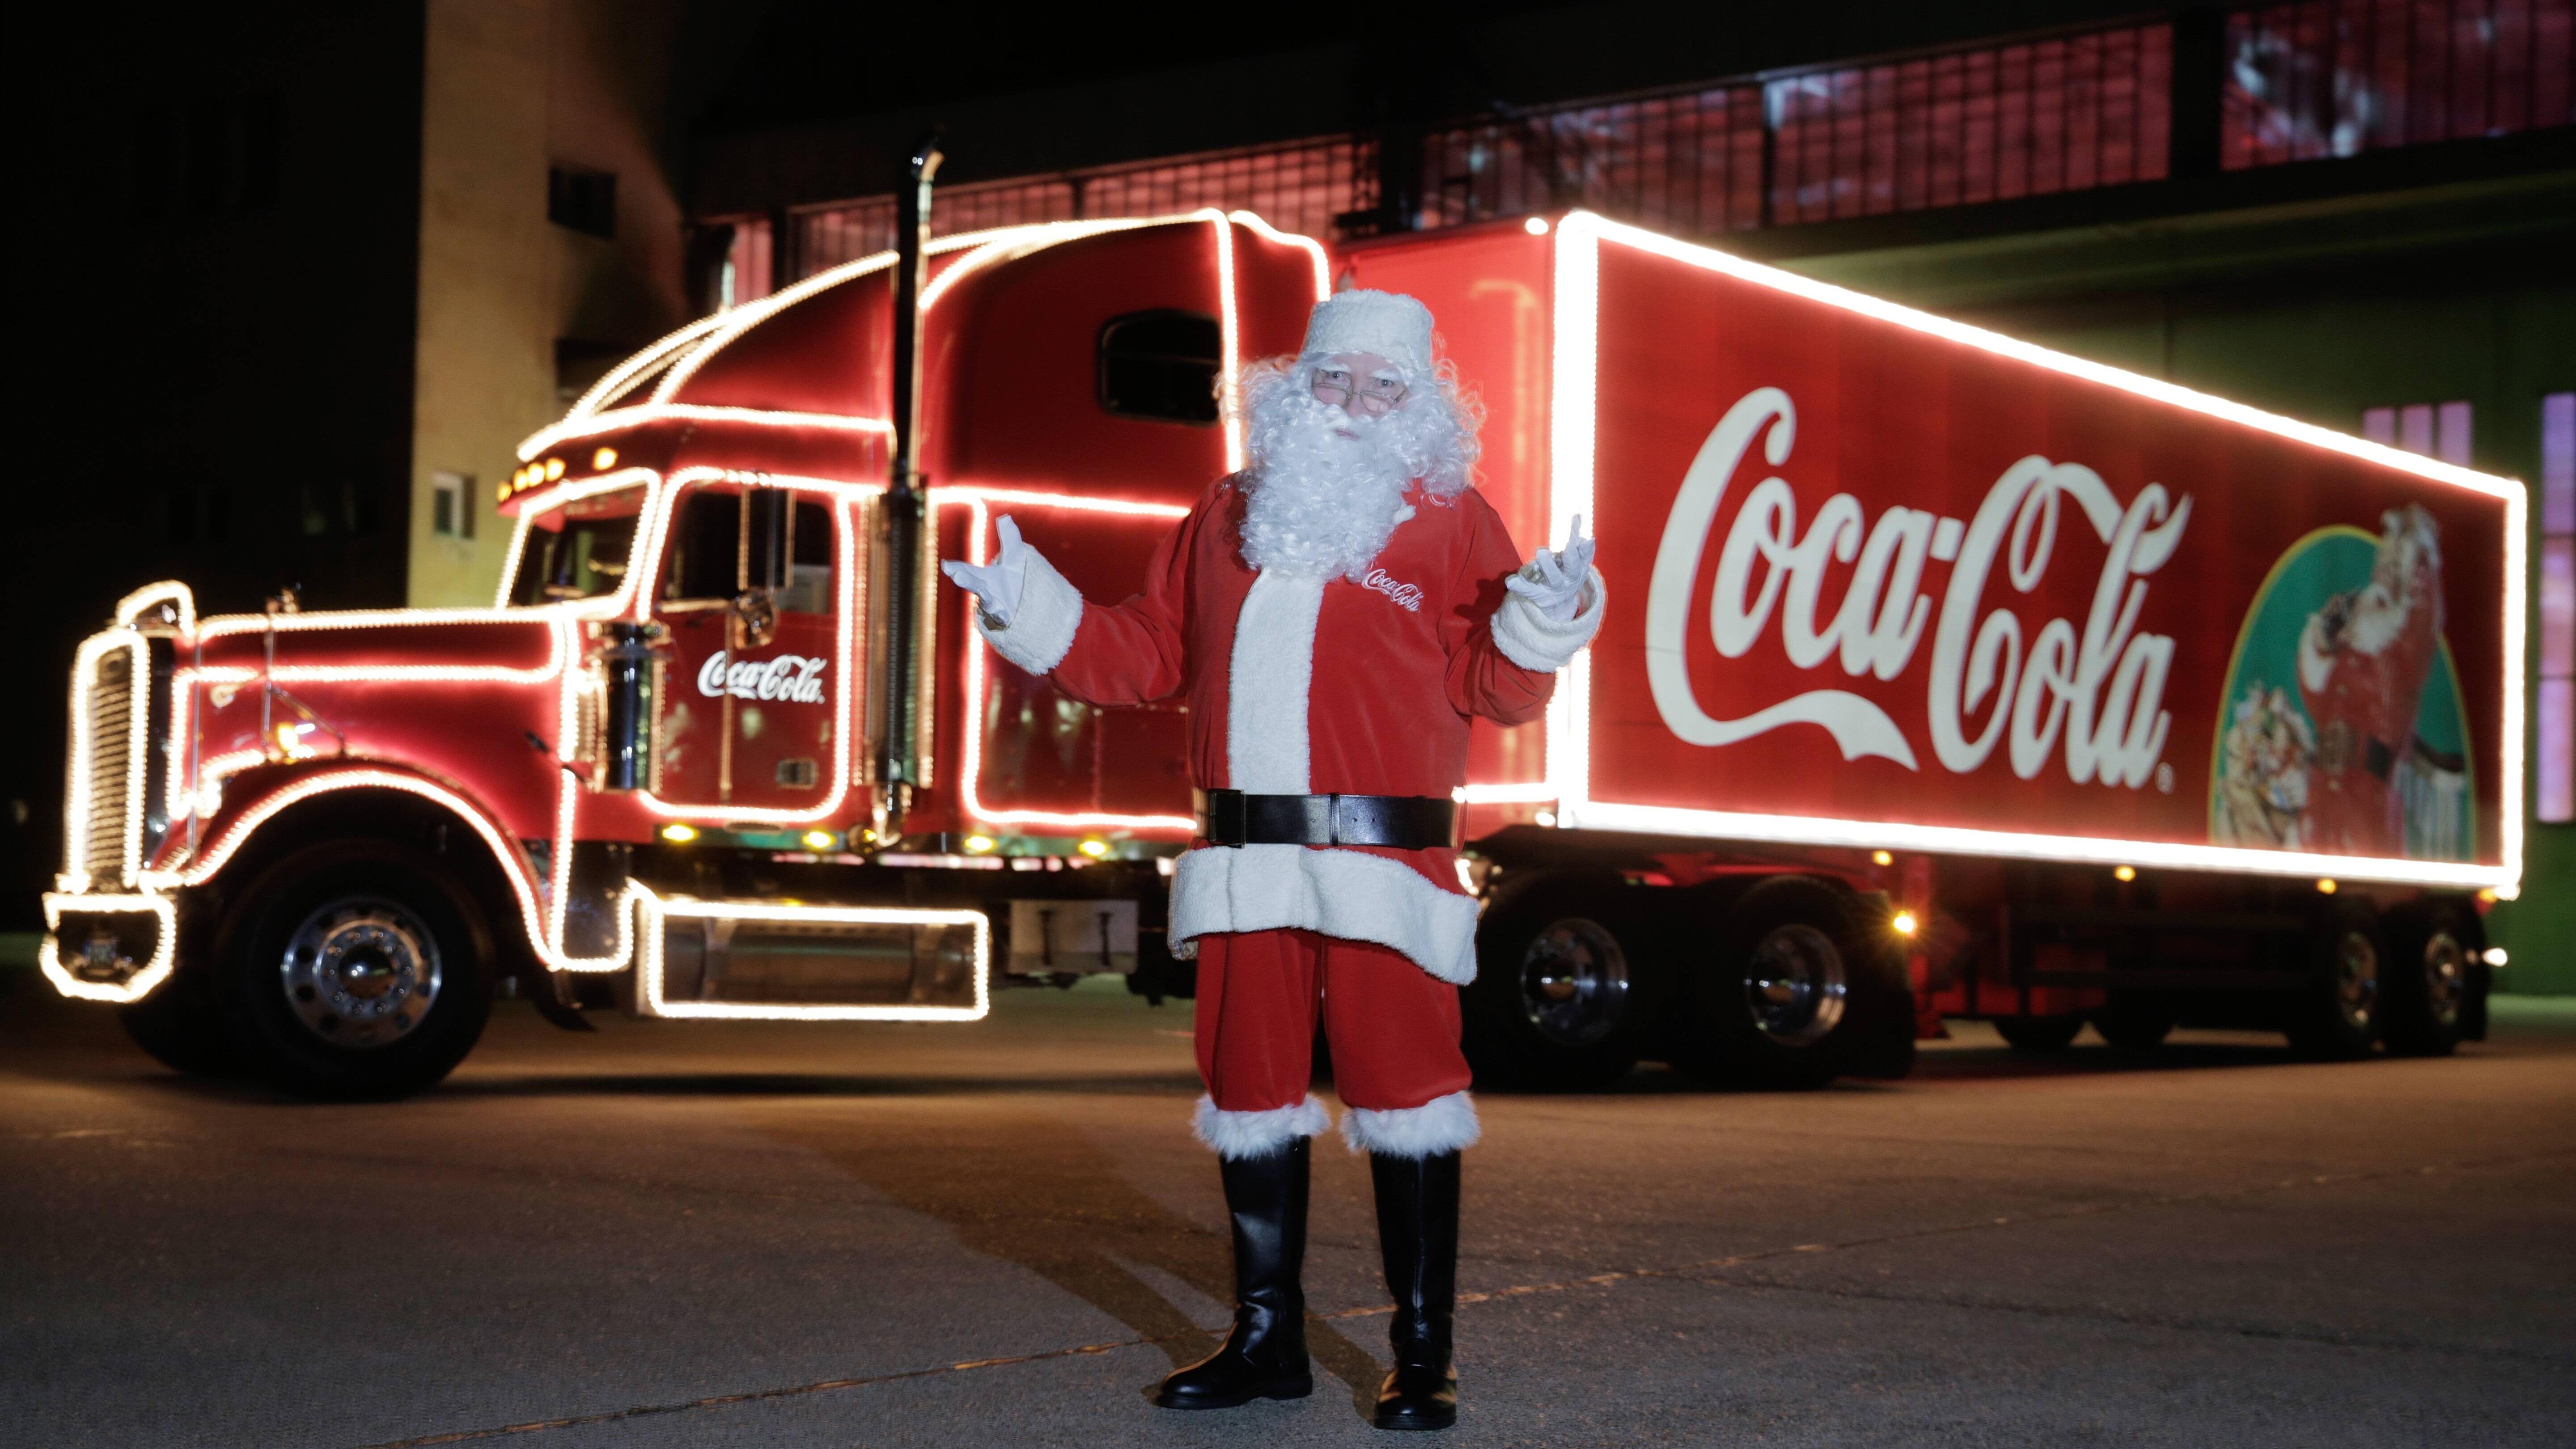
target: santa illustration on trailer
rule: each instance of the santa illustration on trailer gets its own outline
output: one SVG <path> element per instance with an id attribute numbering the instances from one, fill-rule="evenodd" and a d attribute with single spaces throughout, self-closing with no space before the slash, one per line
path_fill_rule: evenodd
<path id="1" fill-rule="evenodd" d="M 2422 693 L 2437 656 L 2443 625 L 2438 527 L 2421 507 L 2386 512 L 2369 582 L 2358 590 L 2335 595 L 2307 621 L 2298 644 L 2300 700 L 2315 725 L 2314 764 L 2307 791 L 2307 844 L 2313 849 L 2383 856 L 2404 853 L 2403 801 L 2393 776 L 2414 749 L 2414 726 Z"/>
<path id="2" fill-rule="evenodd" d="M 1326 1109 L 1307 1089 L 1317 1014 L 1328 1037 L 1348 1144 L 1370 1156 L 1385 1271 L 1395 1301 L 1394 1366 L 1381 1387 L 1375 1422 L 1385 1429 L 1444 1428 L 1457 1413 L 1451 1339 L 1462 1151 L 1480 1135 L 1460 1042 L 1459 987 L 1475 974 L 1476 901 L 1459 889 L 1452 849 L 1453 789 L 1463 784 L 1471 716 L 1513 724 L 1539 716 L 1560 670 L 1598 629 L 1605 596 L 1578 519 L 1568 546 L 1523 563 L 1495 512 L 1472 487 L 1476 419 L 1434 351 L 1430 312 L 1411 297 L 1361 290 L 1337 294 L 1315 307 L 1301 355 L 1254 366 L 1242 381 L 1250 466 L 1213 484 L 1155 552 L 1141 593 L 1115 606 L 1086 602 L 1004 517 L 993 563 L 943 565 L 978 601 L 978 628 L 1002 656 L 1096 706 L 1186 697 L 1200 837 L 1176 863 L 1169 923 L 1174 954 L 1198 959 L 1195 1043 L 1203 1083 L 1196 1134 L 1217 1152 L 1231 1223 L 1238 1303 L 1232 1332 L 1214 1355 L 1165 1379 L 1153 1399 L 1168 1409 L 1218 1408 L 1312 1392 L 1301 1284 L 1311 1138 L 1330 1126 Z"/>

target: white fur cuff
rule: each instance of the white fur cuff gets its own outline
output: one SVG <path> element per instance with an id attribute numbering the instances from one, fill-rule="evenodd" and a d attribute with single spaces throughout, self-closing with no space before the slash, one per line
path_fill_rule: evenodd
<path id="1" fill-rule="evenodd" d="M 1606 601 L 1604 580 L 1597 569 L 1591 570 L 1578 611 L 1572 620 L 1552 620 L 1528 599 L 1510 593 L 1493 614 L 1491 631 L 1498 649 L 1515 664 L 1532 672 L 1551 673 L 1560 669 L 1593 638 L 1601 625 Z"/>
<path id="2" fill-rule="evenodd" d="M 1310 1094 L 1298 1105 L 1264 1111 L 1229 1111 L 1217 1108 L 1211 1097 L 1202 1095 L 1197 1104 L 1193 1122 L 1194 1134 L 1226 1160 L 1240 1160 L 1271 1153 L 1298 1139 L 1315 1137 L 1331 1129 L 1330 1116 L 1320 1100 Z"/>
<path id="3" fill-rule="evenodd" d="M 1008 626 L 997 628 L 987 622 L 980 607 L 972 610 L 979 633 L 1008 661 L 1033 674 L 1047 674 L 1061 662 L 1075 638 L 1084 607 L 1080 594 L 1042 555 L 1031 548 L 1026 583 Z"/>
<path id="4" fill-rule="evenodd" d="M 1480 1140 L 1481 1127 L 1470 1093 L 1462 1090 L 1411 1109 L 1370 1110 L 1350 1107 L 1345 1113 L 1341 1130 L 1352 1152 L 1418 1159 L 1458 1152 Z"/>

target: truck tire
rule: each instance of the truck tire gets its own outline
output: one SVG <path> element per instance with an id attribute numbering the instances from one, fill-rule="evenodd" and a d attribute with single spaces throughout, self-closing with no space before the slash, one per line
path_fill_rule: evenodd
<path id="1" fill-rule="evenodd" d="M 131 1039 L 157 1062 L 185 1075 L 217 1078 L 239 1069 L 218 1003 L 208 998 L 204 975 L 183 965 L 161 988 L 140 1002 L 119 1008 L 118 1020 Z"/>
<path id="2" fill-rule="evenodd" d="M 2071 1045 L 2085 1024 L 2081 1016 L 2054 1016 L 1996 1019 L 1993 1024 L 2008 1046 L 2017 1052 L 2032 1054 L 2052 1053 L 2064 1050 Z"/>
<path id="3" fill-rule="evenodd" d="M 2093 1019 L 2095 1029 L 2111 1047 L 2122 1052 L 2139 1053 L 2154 1051 L 2162 1046 L 2176 1024 L 2173 1014 L 2164 1008 L 2125 1000 L 2115 993 L 2108 1006 Z"/>
<path id="4" fill-rule="evenodd" d="M 404 846 L 381 841 L 342 841 L 304 849 L 271 866 L 231 904 L 218 931 L 213 985 L 224 1010 L 234 1053 L 255 1073 L 291 1093 L 325 1099 L 393 1099 L 419 1092 L 444 1078 L 474 1046 L 489 1014 L 490 982 L 477 943 L 471 899 L 431 857 Z"/>
<path id="5" fill-rule="evenodd" d="M 2310 985 L 2290 1001 L 2282 1024 L 2294 1052 L 2306 1059 L 2326 1061 L 2356 1060 L 2369 1056 L 2380 1029 L 2382 984 L 2389 959 L 2376 913 L 2365 902 L 2349 901 L 2335 906 L 2321 921 L 2314 938 Z"/>
<path id="6" fill-rule="evenodd" d="M 1463 1045 L 1479 1085 L 1556 1092 L 1598 1089 L 1626 1076 L 1641 1056 L 1648 1029 L 1660 1012 L 1662 954 L 1631 887 L 1612 877 L 1546 877 L 1511 891 L 1488 908 L 1478 927 L 1478 978 L 1462 992 Z"/>
<path id="7" fill-rule="evenodd" d="M 1845 897 L 1821 882 L 1801 877 L 1780 877 L 1762 882 L 1736 899 L 1713 933 L 1714 951 L 1683 962 L 1683 1028 L 1674 1046 L 1674 1065 L 1693 1076 L 1718 1084 L 1757 1089 L 1802 1090 L 1824 1086 L 1850 1069 L 1867 1013 L 1856 1009 L 1872 974 Z"/>
<path id="8" fill-rule="evenodd" d="M 2457 907 L 2445 901 L 2392 914 L 2385 933 L 2389 950 L 2382 982 L 2381 1036 L 2389 1051 L 2395 1055 L 2438 1056 L 2451 1054 L 2463 1038 L 2466 1010 L 2471 993 L 2476 931 Z"/>

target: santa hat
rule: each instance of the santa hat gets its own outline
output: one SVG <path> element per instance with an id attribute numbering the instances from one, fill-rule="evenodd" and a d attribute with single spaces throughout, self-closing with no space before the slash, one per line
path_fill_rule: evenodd
<path id="1" fill-rule="evenodd" d="M 1410 296 L 1358 288 L 1336 293 L 1314 306 L 1302 355 L 1308 357 L 1358 353 L 1384 357 L 1411 375 L 1428 375 L 1432 370 L 1432 315 L 1424 305 Z"/>

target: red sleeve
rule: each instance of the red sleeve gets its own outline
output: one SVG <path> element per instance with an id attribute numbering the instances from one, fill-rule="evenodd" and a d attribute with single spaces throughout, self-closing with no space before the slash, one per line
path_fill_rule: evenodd
<path id="1" fill-rule="evenodd" d="M 1130 706 L 1158 701 L 1181 693 L 1186 684 L 1184 614 L 1196 535 L 1211 506 L 1212 493 L 1166 534 L 1150 559 L 1144 590 L 1117 605 L 1085 604 L 1072 644 L 1050 675 L 1057 688 L 1078 701 L 1097 706 Z"/>
<path id="2" fill-rule="evenodd" d="M 1446 686 L 1449 702 L 1462 714 L 1488 718 L 1508 727 L 1540 717 L 1551 695 L 1556 675 L 1524 669 L 1502 653 L 1493 640 L 1490 621 L 1507 594 L 1503 583 L 1523 562 L 1498 514 L 1470 488 L 1451 505 L 1465 511 L 1465 542 L 1442 621 L 1443 641 L 1447 653 Z"/>

